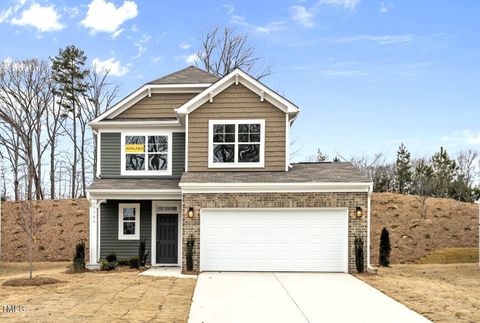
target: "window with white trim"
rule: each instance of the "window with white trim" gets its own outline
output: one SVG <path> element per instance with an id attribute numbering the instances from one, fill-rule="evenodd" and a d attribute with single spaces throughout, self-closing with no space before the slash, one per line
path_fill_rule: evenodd
<path id="1" fill-rule="evenodd" d="M 151 133 L 153 134 L 129 133 L 124 133 L 122 136 L 122 175 L 171 175 L 171 134 Z"/>
<path id="2" fill-rule="evenodd" d="M 132 204 L 123 204 L 119 204 L 118 237 L 119 240 L 139 240 L 140 224 L 140 204 L 136 203 Z"/>
<path id="3" fill-rule="evenodd" d="M 264 167 L 264 152 L 265 120 L 209 120 L 209 167 L 213 168 L 246 167 Z"/>

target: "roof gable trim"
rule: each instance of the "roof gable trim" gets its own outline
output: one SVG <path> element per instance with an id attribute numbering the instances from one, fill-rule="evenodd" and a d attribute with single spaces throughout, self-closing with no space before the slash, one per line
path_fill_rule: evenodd
<path id="1" fill-rule="evenodd" d="M 198 93 L 211 85 L 211 83 L 197 83 L 193 84 L 146 84 L 141 87 L 120 101 L 112 107 L 96 118 L 89 123 L 90 125 L 94 125 L 105 119 L 110 119 L 114 118 L 147 96 L 151 96 L 152 93 Z"/>
<path id="2" fill-rule="evenodd" d="M 262 101 L 266 100 L 273 104 L 273 105 L 286 113 L 295 113 L 299 111 L 299 108 L 246 73 L 237 68 L 233 71 L 191 99 L 175 110 L 179 114 L 188 114 L 192 112 L 208 101 L 212 102 L 215 96 L 217 95 L 233 84 L 237 85 L 240 83 L 259 96 L 259 100 Z"/>

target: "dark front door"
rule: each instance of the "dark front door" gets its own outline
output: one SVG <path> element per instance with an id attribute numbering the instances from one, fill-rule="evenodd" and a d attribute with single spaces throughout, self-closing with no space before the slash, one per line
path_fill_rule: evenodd
<path id="1" fill-rule="evenodd" d="M 178 257 L 178 215 L 168 215 L 159 214 L 157 217 L 156 240 L 156 263 L 158 264 L 177 263 Z"/>

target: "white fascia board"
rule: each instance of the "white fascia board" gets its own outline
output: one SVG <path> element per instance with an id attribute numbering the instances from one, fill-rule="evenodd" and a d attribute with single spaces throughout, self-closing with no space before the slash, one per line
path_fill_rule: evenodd
<path id="1" fill-rule="evenodd" d="M 299 111 L 299 108 L 255 79 L 244 72 L 237 68 L 229 74 L 224 77 L 184 104 L 175 110 L 179 114 L 189 114 L 197 108 L 211 99 L 231 85 L 234 84 L 240 83 L 260 96 L 266 99 L 278 108 L 287 113 L 295 113 Z"/>
<path id="2" fill-rule="evenodd" d="M 120 130 L 131 129 L 138 129 L 165 127 L 179 127 L 183 128 L 181 121 L 177 119 L 178 120 L 162 120 L 164 121 L 159 120 L 155 121 L 156 120 L 148 121 L 149 120 L 141 121 L 108 121 L 90 122 L 89 125 L 96 129 L 116 129 Z"/>
<path id="3" fill-rule="evenodd" d="M 146 84 L 141 87 L 123 99 L 112 107 L 90 122 L 89 125 L 95 124 L 102 120 L 106 118 L 113 118 L 121 113 L 148 95 L 149 91 L 152 93 L 196 93 L 200 92 L 211 85 L 211 83 L 199 83 L 197 84 Z"/>
<path id="4" fill-rule="evenodd" d="M 124 199 L 139 200 L 143 199 L 150 200 L 174 200 L 181 199 L 182 192 L 178 189 L 166 190 L 149 190 L 147 189 L 131 190 L 105 189 L 94 189 L 90 190 L 87 190 L 89 199 Z"/>
<path id="5" fill-rule="evenodd" d="M 362 183 L 319 183 L 309 182 L 307 183 L 180 183 L 179 185 L 182 189 L 182 193 L 244 193 L 295 192 L 369 192 L 373 184 L 368 182 Z"/>

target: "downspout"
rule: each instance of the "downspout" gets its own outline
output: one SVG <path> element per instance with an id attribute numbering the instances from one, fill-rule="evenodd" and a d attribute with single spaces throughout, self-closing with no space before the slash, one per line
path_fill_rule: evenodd
<path id="1" fill-rule="evenodd" d="M 368 190 L 367 209 L 367 269 L 369 270 L 376 271 L 376 269 L 375 268 L 371 266 L 370 259 L 370 232 L 371 212 L 371 197 L 373 189 L 373 185 L 370 185 Z"/>

